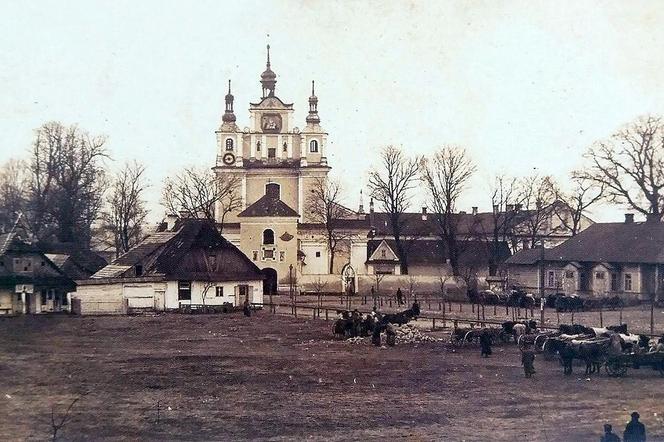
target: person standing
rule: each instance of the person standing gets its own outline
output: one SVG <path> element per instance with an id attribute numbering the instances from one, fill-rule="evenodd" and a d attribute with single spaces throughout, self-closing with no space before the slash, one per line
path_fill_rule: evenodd
<path id="1" fill-rule="evenodd" d="M 397 290 L 396 294 L 397 302 L 399 306 L 403 304 L 403 296 L 400 286 Z"/>
<path id="2" fill-rule="evenodd" d="M 246 297 L 243 306 L 243 310 L 244 314 L 246 317 L 250 317 L 251 315 L 250 303 L 249 302 L 248 297 Z"/>
<path id="3" fill-rule="evenodd" d="M 481 357 L 488 357 L 492 354 L 491 345 L 491 337 L 486 329 L 481 333 L 481 334 L 479 339 L 481 348 Z"/>
<path id="4" fill-rule="evenodd" d="M 623 442 L 646 442 L 646 432 L 644 424 L 639 421 L 640 416 L 638 412 L 634 411 L 636 412 L 631 413 L 631 421 L 627 423 L 623 435 Z"/>
<path id="5" fill-rule="evenodd" d="M 535 354 L 529 345 L 525 345 L 522 351 L 522 364 L 524 368 L 524 373 L 526 378 L 530 378 L 535 372 L 534 367 Z"/>
<path id="6" fill-rule="evenodd" d="M 600 442 L 621 442 L 619 437 L 614 433 L 612 431 L 612 427 L 611 425 L 607 423 L 608 424 L 604 424 L 604 435 L 601 437 Z"/>

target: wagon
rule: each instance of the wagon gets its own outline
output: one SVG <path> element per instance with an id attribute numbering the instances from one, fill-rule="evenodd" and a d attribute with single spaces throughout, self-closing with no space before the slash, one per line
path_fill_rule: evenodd
<path id="1" fill-rule="evenodd" d="M 664 376 L 664 352 L 648 352 L 650 353 L 635 354 L 637 353 L 622 354 L 608 357 L 605 364 L 605 369 L 609 376 L 617 377 L 624 376 L 629 368 L 639 369 L 641 367 L 650 367 L 654 370 L 658 370 L 661 376 Z"/>
<path id="2" fill-rule="evenodd" d="M 460 328 L 453 330 L 453 331 L 450 337 L 450 342 L 457 347 L 461 347 L 467 343 L 479 343 L 479 339 L 482 333 L 486 330 L 488 331 L 494 344 L 500 342 L 504 343 L 509 342 L 511 336 L 504 332 L 503 328 L 490 327 L 485 328 Z"/>

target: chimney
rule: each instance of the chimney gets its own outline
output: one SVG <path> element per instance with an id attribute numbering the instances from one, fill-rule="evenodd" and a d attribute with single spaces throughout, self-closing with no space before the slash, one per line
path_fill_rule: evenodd
<path id="1" fill-rule="evenodd" d="M 506 207 L 506 211 L 513 211 L 514 209 L 514 205 L 512 204 L 507 204 Z"/>
<path id="2" fill-rule="evenodd" d="M 427 219 L 427 209 L 426 207 L 422 207 L 422 212 L 421 217 L 423 221 L 426 221 Z"/>
<path id="3" fill-rule="evenodd" d="M 515 204 L 514 209 L 514 210 L 518 212 L 519 211 L 522 209 L 522 204 L 518 203 L 520 204 Z"/>
<path id="4" fill-rule="evenodd" d="M 370 213 L 374 213 L 374 205 L 373 196 L 370 200 L 369 207 L 369 211 Z"/>
<path id="5" fill-rule="evenodd" d="M 634 222 L 634 214 L 632 213 L 625 213 L 625 224 L 630 224 Z"/>
<path id="6" fill-rule="evenodd" d="M 360 190 L 360 191 L 360 197 L 358 214 L 364 214 L 363 194 L 362 190 Z"/>
<path id="7" fill-rule="evenodd" d="M 166 216 L 166 222 L 167 230 L 169 231 L 173 229 L 175 225 L 175 224 L 179 218 L 178 216 L 173 214 L 170 214 Z"/>
<path id="8" fill-rule="evenodd" d="M 474 216 L 478 214 L 478 208 L 477 206 L 473 206 L 472 209 L 472 215 L 474 215 Z"/>
<path id="9" fill-rule="evenodd" d="M 646 222 L 649 223 L 655 223 L 660 222 L 660 217 L 662 216 L 658 214 L 648 213 L 646 217 Z"/>
<path id="10" fill-rule="evenodd" d="M 499 206 L 497 205 L 493 205 L 493 214 L 496 215 L 499 213 Z"/>

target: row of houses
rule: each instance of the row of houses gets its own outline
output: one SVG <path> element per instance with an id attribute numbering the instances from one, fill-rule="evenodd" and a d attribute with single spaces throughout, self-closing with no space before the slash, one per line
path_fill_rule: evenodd
<path id="1" fill-rule="evenodd" d="M 655 297 L 661 300 L 661 292 L 664 285 L 664 222 L 635 222 L 629 213 L 623 223 L 595 223 L 575 236 L 552 248 L 523 250 L 515 254 L 506 260 L 509 284 L 548 294 L 555 293 L 576 294 L 583 296 L 603 296 L 622 295 L 635 297 L 643 300 Z"/>

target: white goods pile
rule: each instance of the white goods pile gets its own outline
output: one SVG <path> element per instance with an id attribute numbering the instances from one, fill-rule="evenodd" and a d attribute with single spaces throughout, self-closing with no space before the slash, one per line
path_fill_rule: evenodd
<path id="1" fill-rule="evenodd" d="M 437 342 L 442 341 L 442 339 L 431 336 L 421 333 L 419 329 L 412 325 L 406 324 L 396 328 L 396 339 L 397 343 L 410 343 L 433 342 Z"/>
<path id="2" fill-rule="evenodd" d="M 347 344 L 348 343 L 359 344 L 364 342 L 364 338 L 359 336 L 357 337 L 353 337 L 346 339 Z"/>

